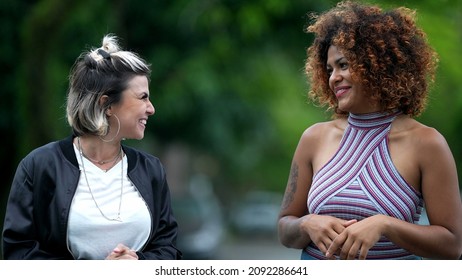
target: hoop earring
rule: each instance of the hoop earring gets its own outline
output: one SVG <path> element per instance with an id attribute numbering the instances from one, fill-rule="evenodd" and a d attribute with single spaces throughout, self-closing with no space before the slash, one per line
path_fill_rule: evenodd
<path id="1" fill-rule="evenodd" d="M 109 140 L 103 139 L 100 135 L 99 137 L 102 141 L 108 143 L 113 141 L 118 135 L 120 131 L 121 126 L 120 121 L 116 114 L 114 114 L 112 115 L 116 118 L 118 125 L 118 127 L 117 132 L 115 136 Z"/>

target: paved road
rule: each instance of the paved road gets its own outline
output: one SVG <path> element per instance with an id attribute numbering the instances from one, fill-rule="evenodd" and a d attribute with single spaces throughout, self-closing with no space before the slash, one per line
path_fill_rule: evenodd
<path id="1" fill-rule="evenodd" d="M 239 238 L 228 238 L 217 256 L 218 259 L 239 260 L 284 260 L 299 259 L 301 251 L 287 248 L 281 245 L 277 239 L 265 237 L 241 237 Z"/>

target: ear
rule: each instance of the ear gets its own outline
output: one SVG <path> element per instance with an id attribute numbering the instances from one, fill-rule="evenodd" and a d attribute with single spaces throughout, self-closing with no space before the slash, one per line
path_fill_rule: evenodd
<path id="1" fill-rule="evenodd" d="M 104 108 L 106 103 L 108 102 L 109 98 L 107 95 L 102 95 L 99 100 L 99 105 L 103 108 Z M 108 116 L 108 117 L 112 115 L 111 108 L 111 106 L 109 106 L 105 111 L 106 116 Z"/>

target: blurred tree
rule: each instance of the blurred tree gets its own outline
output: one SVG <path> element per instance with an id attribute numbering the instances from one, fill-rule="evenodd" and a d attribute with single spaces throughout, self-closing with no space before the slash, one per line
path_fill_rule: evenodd
<path id="1" fill-rule="evenodd" d="M 327 8 L 326 3 L 318 7 L 307 1 L 178 1 L 161 9 L 135 9 L 136 3 L 125 10 L 125 18 L 150 18 L 147 22 L 132 23 L 132 29 L 137 31 L 129 35 L 130 40 L 144 43 L 143 38 L 149 38 L 155 42 L 138 46 L 143 53 L 152 53 L 153 71 L 151 88 L 154 103 L 157 107 L 152 134 L 162 145 L 179 140 L 192 145 L 201 152 L 215 157 L 219 163 L 220 172 L 217 178 L 223 186 L 229 187 L 235 191 L 250 187 L 280 189 L 285 182 L 292 151 L 302 129 L 311 122 L 310 118 L 319 118 L 319 112 L 307 106 L 305 97 L 306 85 L 302 70 L 306 47 L 310 41 L 303 31 L 306 20 L 306 11 L 315 9 L 320 10 Z"/>

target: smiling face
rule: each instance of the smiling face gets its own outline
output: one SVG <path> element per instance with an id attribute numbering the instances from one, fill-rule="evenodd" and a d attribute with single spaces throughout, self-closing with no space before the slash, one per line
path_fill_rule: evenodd
<path id="1" fill-rule="evenodd" d="M 127 89 L 122 92 L 122 97 L 119 103 L 111 105 L 107 112 L 109 116 L 111 131 L 117 131 L 118 125 L 117 119 L 112 115 L 116 115 L 120 121 L 120 131 L 118 137 L 123 138 L 140 140 L 144 137 L 144 133 L 148 117 L 155 113 L 155 109 L 149 99 L 149 83 L 147 77 L 143 76 L 134 76 L 128 83 Z"/>
<path id="2" fill-rule="evenodd" d="M 372 102 L 367 93 L 359 82 L 353 80 L 351 75 L 348 61 L 340 50 L 335 46 L 330 46 L 328 50 L 328 54 L 326 67 L 329 74 L 329 84 L 330 88 L 334 93 L 338 101 L 338 107 L 341 111 L 350 112 L 356 114 L 360 114 L 380 111 L 377 102 Z"/>

